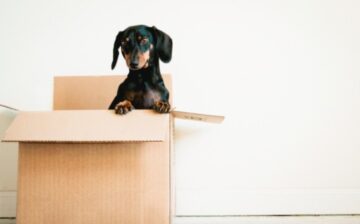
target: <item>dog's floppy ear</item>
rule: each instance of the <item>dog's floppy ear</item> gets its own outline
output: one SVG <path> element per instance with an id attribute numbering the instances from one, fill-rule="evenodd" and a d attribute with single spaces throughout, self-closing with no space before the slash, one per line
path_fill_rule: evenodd
<path id="1" fill-rule="evenodd" d="M 116 37 L 114 44 L 113 53 L 113 59 L 111 67 L 113 70 L 115 67 L 118 59 L 119 53 L 119 47 L 120 49 L 123 34 L 122 30 L 121 33 L 120 31 Z"/>
<path id="2" fill-rule="evenodd" d="M 168 62 L 171 60 L 172 54 L 172 40 L 169 35 L 159 30 L 154 26 L 153 25 L 152 30 L 155 41 L 155 49 L 159 57 L 162 61 L 167 63 Z"/>

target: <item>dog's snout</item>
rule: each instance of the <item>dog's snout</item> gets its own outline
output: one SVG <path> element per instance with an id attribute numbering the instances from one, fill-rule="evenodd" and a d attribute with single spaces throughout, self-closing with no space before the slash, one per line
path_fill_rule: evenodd
<path id="1" fill-rule="evenodd" d="M 130 64 L 131 67 L 133 68 L 137 68 L 139 64 L 138 61 L 132 61 Z"/>
<path id="2" fill-rule="evenodd" d="M 138 53 L 139 53 L 137 49 L 136 49 L 132 52 L 130 62 L 130 67 L 135 68 L 137 68 L 139 64 Z"/>

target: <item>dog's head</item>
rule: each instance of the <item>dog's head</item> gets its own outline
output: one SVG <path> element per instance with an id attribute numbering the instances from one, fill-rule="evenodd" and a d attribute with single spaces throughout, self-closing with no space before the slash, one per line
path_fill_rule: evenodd
<path id="1" fill-rule="evenodd" d="M 171 60 L 172 52 L 172 39 L 165 33 L 159 30 L 155 27 L 150 27 L 142 25 L 133 26 L 119 32 L 115 40 L 113 51 L 113 55 L 112 70 L 115 67 L 118 59 L 120 47 L 122 55 L 125 59 L 126 63 L 130 70 L 138 70 L 144 68 L 146 68 L 154 63 L 159 58 L 164 62 L 168 62 Z"/>

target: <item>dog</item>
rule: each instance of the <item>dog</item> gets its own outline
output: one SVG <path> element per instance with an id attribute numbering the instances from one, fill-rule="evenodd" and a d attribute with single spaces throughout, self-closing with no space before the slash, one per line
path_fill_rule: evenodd
<path id="1" fill-rule="evenodd" d="M 165 86 L 163 79 L 160 72 L 159 59 L 166 63 L 170 61 L 172 57 L 172 40 L 170 36 L 155 27 L 150 27 L 143 25 L 132 26 L 118 33 L 115 40 L 113 50 L 113 59 L 111 67 L 113 69 L 115 68 L 119 54 L 119 48 L 121 48 L 121 52 L 129 69 L 128 77 L 118 86 L 117 94 L 110 105 L 108 109 L 114 109 L 116 114 L 125 114 L 134 109 L 152 109 L 160 113 L 168 113 L 171 108 L 169 101 L 169 92 Z"/>

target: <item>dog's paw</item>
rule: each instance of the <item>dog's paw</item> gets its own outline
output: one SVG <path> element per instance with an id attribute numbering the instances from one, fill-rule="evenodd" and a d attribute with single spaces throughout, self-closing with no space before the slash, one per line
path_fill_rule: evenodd
<path id="1" fill-rule="evenodd" d="M 116 114 L 120 114 L 122 115 L 127 113 L 133 109 L 134 109 L 134 108 L 130 101 L 126 100 L 125 100 L 123 101 L 122 101 L 115 106 L 115 112 Z"/>
<path id="2" fill-rule="evenodd" d="M 169 112 L 171 108 L 170 104 L 168 102 L 160 101 L 156 101 L 154 104 L 153 109 L 158 112 L 161 113 L 169 113 Z"/>

